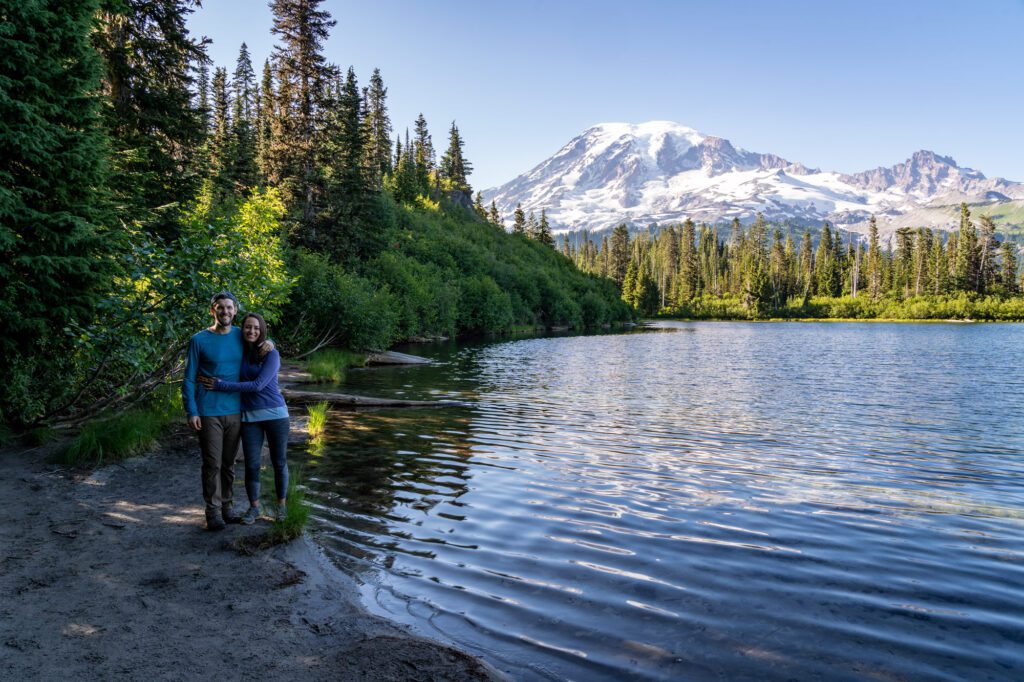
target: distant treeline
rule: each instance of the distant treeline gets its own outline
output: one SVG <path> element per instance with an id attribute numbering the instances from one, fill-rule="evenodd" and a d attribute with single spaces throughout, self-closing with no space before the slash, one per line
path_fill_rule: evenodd
<path id="1" fill-rule="evenodd" d="M 116 411 L 142 399 L 180 367 L 180 350 L 190 334 L 209 323 L 210 294 L 229 288 L 247 309 L 264 313 L 281 348 L 295 356 L 328 344 L 358 349 L 383 348 L 404 337 L 510 330 L 518 326 L 599 325 L 633 317 L 612 281 L 582 272 L 547 245 L 510 234 L 482 218 L 483 206 L 473 206 L 461 133 L 453 121 L 439 162 L 423 115 L 402 135 L 393 135 L 383 77 L 376 69 L 364 89 L 352 71 L 326 62 L 322 47 L 334 22 L 318 0 L 274 0 L 271 4 L 277 47 L 258 78 L 244 43 L 232 70 L 209 64 L 205 43 L 189 35 L 185 20 L 196 3 L 186 0 L 50 0 L 8 4 L 0 74 L 0 306 L 5 377 L 0 384 L 0 432 Z"/>
<path id="2" fill-rule="evenodd" d="M 1015 243 L 998 239 L 992 219 L 983 215 L 976 227 L 966 203 L 961 205 L 960 229 L 947 236 L 926 228 L 899 228 L 883 249 L 874 216 L 866 240 L 850 232 L 844 236 L 825 222 L 816 241 L 808 228 L 798 243 L 778 226 L 770 227 L 760 215 L 747 229 L 736 219 L 725 235 L 717 227 L 686 221 L 682 225 L 668 226 L 655 235 L 641 233 L 632 238 L 624 224 L 597 243 L 590 239 L 563 240 L 562 251 L 582 270 L 613 279 L 621 288 L 623 298 L 646 315 L 662 314 L 704 317 L 879 317 L 908 308 L 890 305 L 914 298 L 973 300 L 986 296 L 1003 299 L 1017 295 L 1021 287 Z M 912 317 L 936 317 L 951 311 L 952 317 L 971 316 L 971 306 L 938 306 L 929 304 L 936 314 L 922 315 L 922 306 Z M 821 301 L 845 297 L 858 300 L 839 315 Z"/>

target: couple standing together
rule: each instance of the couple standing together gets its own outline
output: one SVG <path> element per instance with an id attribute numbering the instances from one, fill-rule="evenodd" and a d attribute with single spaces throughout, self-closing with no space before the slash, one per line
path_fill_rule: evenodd
<path id="1" fill-rule="evenodd" d="M 252 524 L 260 515 L 260 464 L 264 438 L 268 444 L 274 471 L 277 505 L 275 518 L 282 521 L 286 514 L 286 494 L 288 483 L 286 456 L 289 427 L 288 411 L 278 386 L 279 352 L 267 338 L 267 324 L 260 314 L 248 313 L 243 316 L 240 329 L 232 324 L 238 309 L 237 299 L 227 291 L 215 295 L 210 303 L 214 324 L 196 334 L 190 339 L 182 388 L 183 402 L 189 426 L 198 433 L 202 457 L 202 490 L 205 503 L 206 525 L 209 530 L 222 530 L 226 523 Z M 240 440 L 245 458 L 245 486 L 250 505 L 244 516 L 237 515 L 233 508 L 234 465 Z"/>

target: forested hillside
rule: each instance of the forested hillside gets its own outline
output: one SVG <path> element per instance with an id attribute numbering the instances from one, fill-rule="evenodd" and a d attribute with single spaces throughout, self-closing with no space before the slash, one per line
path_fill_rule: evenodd
<path id="1" fill-rule="evenodd" d="M 519 326 L 598 325 L 632 317 L 612 281 L 580 271 L 546 241 L 505 233 L 494 214 L 471 201 L 470 166 L 456 122 L 450 123 L 439 155 L 423 115 L 399 136 L 387 112 L 387 89 L 378 70 L 362 88 L 353 70 L 327 62 L 323 48 L 334 22 L 317 0 L 276 0 L 271 3 L 277 47 L 258 72 L 244 43 L 231 67 L 209 64 L 204 43 L 188 33 L 185 20 L 195 4 L 185 0 L 51 0 L 43 3 L 8 3 L 0 43 L 0 309 L 4 322 L 0 345 L 8 366 L 0 390 L 0 422 L 6 430 L 87 417 L 131 405 L 174 376 L 188 335 L 207 325 L 210 294 L 229 288 L 247 309 L 264 313 L 285 352 L 297 355 L 326 344 L 369 350 L 415 336 L 503 331 Z"/>

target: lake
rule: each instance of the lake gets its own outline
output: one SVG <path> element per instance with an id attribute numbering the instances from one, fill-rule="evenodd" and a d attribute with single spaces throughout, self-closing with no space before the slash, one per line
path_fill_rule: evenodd
<path id="1" fill-rule="evenodd" d="M 663 322 L 640 332 L 417 346 L 406 350 L 436 359 L 436 365 L 351 371 L 344 390 L 369 395 L 461 398 L 468 407 L 333 412 L 324 444 L 310 451 L 303 471 L 320 540 L 333 560 L 359 580 L 370 609 L 483 657 L 516 679 L 649 680 L 758 679 L 1024 679 L 1024 363 L 1024 325 L 964 324 Z"/>

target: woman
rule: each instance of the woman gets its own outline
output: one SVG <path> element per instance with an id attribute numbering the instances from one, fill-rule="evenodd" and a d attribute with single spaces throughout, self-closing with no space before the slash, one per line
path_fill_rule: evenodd
<path id="1" fill-rule="evenodd" d="M 290 423 L 286 404 L 278 386 L 278 372 L 280 368 L 280 355 L 276 347 L 261 358 L 258 349 L 267 338 L 267 326 L 263 316 L 248 312 L 242 319 L 241 326 L 243 346 L 243 356 L 239 382 L 231 382 L 200 375 L 197 380 L 210 390 L 241 392 L 241 439 L 245 462 L 245 487 L 251 506 L 242 519 L 242 523 L 251 524 L 259 517 L 260 478 L 259 473 L 263 443 L 266 436 L 274 469 L 275 485 L 278 503 L 275 520 L 284 520 L 286 513 L 286 498 L 288 482 L 286 455 Z"/>

